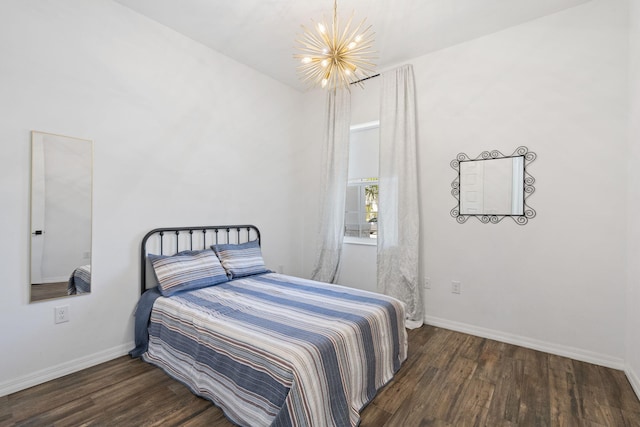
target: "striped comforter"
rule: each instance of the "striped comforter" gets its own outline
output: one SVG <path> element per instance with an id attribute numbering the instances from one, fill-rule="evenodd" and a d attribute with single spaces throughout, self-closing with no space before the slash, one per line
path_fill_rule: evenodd
<path id="1" fill-rule="evenodd" d="M 91 274 L 91 265 L 84 265 L 76 268 L 70 276 L 67 287 L 67 294 L 72 295 L 81 294 L 90 292 Z"/>
<path id="2" fill-rule="evenodd" d="M 243 426 L 356 426 L 360 420 L 359 412 L 392 377 L 407 356 L 407 337 L 404 325 L 404 306 L 399 301 L 383 295 L 271 273 L 234 280 L 215 286 L 158 298 L 151 313 L 148 350 L 143 356 L 144 360 L 161 367 L 169 374 L 187 385 L 194 393 L 209 399 L 222 408 L 229 419 Z"/>

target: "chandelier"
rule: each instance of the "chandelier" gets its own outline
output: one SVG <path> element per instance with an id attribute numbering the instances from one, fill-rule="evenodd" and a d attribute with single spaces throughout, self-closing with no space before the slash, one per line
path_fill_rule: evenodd
<path id="1" fill-rule="evenodd" d="M 337 13 L 337 0 L 334 0 L 333 17 L 330 28 L 324 20 L 316 24 L 311 29 L 302 25 L 303 34 L 296 39 L 298 53 L 294 54 L 294 58 L 299 59 L 298 71 L 302 80 L 310 86 L 320 84 L 323 88 L 334 89 L 342 87 L 349 88 L 350 83 L 357 83 L 362 86 L 361 81 L 371 76 L 375 64 L 369 62 L 375 58 L 372 48 L 373 36 L 370 25 L 365 27 L 366 18 L 358 25 L 352 28 L 353 12 L 344 27 L 340 29 Z"/>

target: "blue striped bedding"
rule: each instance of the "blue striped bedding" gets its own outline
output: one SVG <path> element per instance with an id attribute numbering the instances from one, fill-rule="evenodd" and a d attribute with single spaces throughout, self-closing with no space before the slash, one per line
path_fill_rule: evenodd
<path id="1" fill-rule="evenodd" d="M 69 278 L 67 286 L 67 294 L 70 295 L 89 293 L 91 289 L 90 282 L 91 284 L 91 265 L 85 265 L 77 268 L 73 271 Z"/>
<path id="2" fill-rule="evenodd" d="M 237 279 L 215 286 L 179 293 L 170 297 L 157 297 L 150 316 L 148 349 L 142 359 L 162 368 L 170 375 L 187 385 L 194 393 L 209 399 L 222 408 L 228 418 L 241 426 L 357 426 L 360 421 L 359 412 L 394 375 L 407 356 L 407 336 L 404 326 L 404 304 L 388 296 L 272 273 Z"/>

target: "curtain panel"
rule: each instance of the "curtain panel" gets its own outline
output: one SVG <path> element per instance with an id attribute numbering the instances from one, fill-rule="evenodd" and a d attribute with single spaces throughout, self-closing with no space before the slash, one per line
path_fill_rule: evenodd
<path id="1" fill-rule="evenodd" d="M 344 234 L 345 208 L 346 191 L 348 178 L 349 145 L 351 110 L 351 101 L 349 89 L 339 89 L 328 92 L 326 100 L 323 158 L 323 172 L 321 196 L 321 211 L 317 255 L 317 261 L 311 276 L 313 280 L 335 283 L 339 267 Z"/>
<path id="2" fill-rule="evenodd" d="M 382 74 L 380 125 L 379 202 L 377 252 L 377 285 L 380 292 L 397 298 L 406 304 L 407 320 L 407 328 L 417 328 L 423 324 L 424 313 L 421 288 L 419 284 L 419 239 L 420 229 L 417 157 L 417 131 L 415 86 L 412 65 L 406 65 Z"/>

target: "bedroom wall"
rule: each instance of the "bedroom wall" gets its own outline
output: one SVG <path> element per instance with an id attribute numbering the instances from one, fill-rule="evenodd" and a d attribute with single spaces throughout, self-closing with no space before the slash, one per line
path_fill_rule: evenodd
<path id="1" fill-rule="evenodd" d="M 409 61 L 414 65 L 418 100 L 422 235 L 422 276 L 431 278 L 431 289 L 425 292 L 426 319 L 430 323 L 619 368 L 624 366 L 626 218 L 627 194 L 626 159 L 627 70 L 628 62 L 627 1 L 594 0 L 583 5 Z M 448 214 L 456 202 L 449 192 L 456 172 L 448 165 L 460 151 L 475 157 L 482 151 L 496 149 L 510 155 L 521 144 L 539 155 L 529 169 L 536 180 L 536 190 L 529 200 L 538 215 L 523 227 L 508 219 L 497 225 L 483 224 L 473 218 L 460 225 Z M 451 280 L 461 280 L 461 295 L 450 293 Z M 365 90 L 373 104 L 379 92 Z M 305 270 L 314 262 L 305 251 Z M 308 247 L 315 247 L 315 236 L 309 235 Z"/>
<path id="2" fill-rule="evenodd" d="M 640 396 L 640 336 L 638 332 L 640 328 L 640 281 L 640 218 L 638 214 L 640 210 L 640 71 L 640 1 L 630 1 L 630 11 L 629 15 L 630 23 L 630 48 L 629 52 L 630 62 L 629 83 L 630 81 L 629 141 L 628 170 L 629 196 L 627 212 L 629 220 L 628 245 L 628 255 L 627 259 L 628 271 L 626 341 L 626 367 L 627 375 L 635 390 L 637 395 Z"/>
<path id="3" fill-rule="evenodd" d="M 302 245 L 299 237 L 302 224 L 294 198 L 303 190 L 294 177 L 302 127 L 296 119 L 301 106 L 301 94 L 108 0 L 56 0 L 16 0 L 3 2 L 0 17 L 0 115 L 2 122 L 0 129 L 0 237 L 0 323 L 4 326 L 0 338 L 0 396 L 126 353 L 132 346 L 133 332 L 132 313 L 138 297 L 138 242 L 148 230 L 159 226 L 238 223 L 254 223 L 262 229 L 264 257 L 272 268 L 282 265 L 285 272 L 300 274 Z M 31 129 L 94 139 L 93 293 L 89 296 L 29 304 L 29 239 L 30 133 Z M 70 322 L 54 325 L 54 306 L 69 305 Z"/>
<path id="4" fill-rule="evenodd" d="M 425 294 L 428 322 L 463 328 L 598 363 L 621 367 L 624 354 L 625 234 L 626 174 L 620 163 L 626 156 L 627 72 L 628 42 L 626 1 L 597 0 L 458 47 L 416 60 L 420 101 L 422 148 L 421 153 L 423 190 L 426 197 L 422 201 L 426 248 L 423 257 L 424 273 L 432 278 L 432 289 Z M 476 156 L 483 150 L 497 149 L 507 154 L 523 144 L 539 155 L 529 170 L 536 179 L 536 191 L 529 200 L 539 215 L 523 228 L 507 220 L 497 226 L 482 224 L 473 219 L 461 226 L 448 215 L 455 202 L 448 191 L 455 175 L 448 163 L 459 151 Z M 455 295 L 450 292 L 450 280 L 461 280 L 463 293 Z"/>

